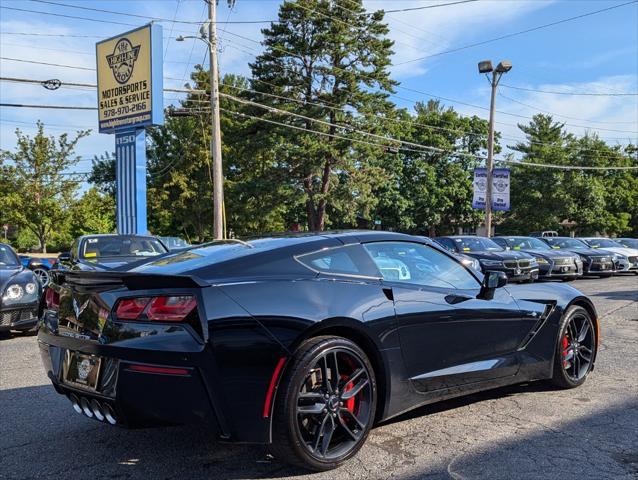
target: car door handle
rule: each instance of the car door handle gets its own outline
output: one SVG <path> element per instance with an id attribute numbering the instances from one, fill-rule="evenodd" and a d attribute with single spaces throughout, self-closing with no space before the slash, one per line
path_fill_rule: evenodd
<path id="1" fill-rule="evenodd" d="M 446 302 L 453 305 L 467 301 L 473 299 L 473 297 L 465 295 L 451 294 L 449 294 L 444 297 Z"/>

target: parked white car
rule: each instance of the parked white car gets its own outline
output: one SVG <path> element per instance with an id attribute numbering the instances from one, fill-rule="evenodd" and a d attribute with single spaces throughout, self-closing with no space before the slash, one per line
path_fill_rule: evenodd
<path id="1" fill-rule="evenodd" d="M 632 271 L 638 275 L 638 249 L 629 248 L 624 245 L 609 238 L 597 237 L 589 237 L 587 238 L 581 238 L 581 240 L 588 244 L 592 248 L 600 248 L 615 254 L 620 257 L 621 257 L 617 267 L 617 272 L 623 272 Z M 627 264 L 627 268 L 618 268 L 618 266 L 624 267 L 625 263 Z"/>

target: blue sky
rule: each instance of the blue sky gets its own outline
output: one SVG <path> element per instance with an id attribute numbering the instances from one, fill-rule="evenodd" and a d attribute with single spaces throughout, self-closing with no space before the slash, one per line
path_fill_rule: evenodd
<path id="1" fill-rule="evenodd" d="M 465 114 L 487 118 L 489 102 L 489 84 L 477 72 L 476 62 L 483 59 L 509 59 L 514 69 L 502 80 L 505 85 L 556 92 L 633 93 L 638 92 L 638 3 L 484 45 L 409 63 L 403 62 L 620 4 L 628 0 L 480 0 L 475 2 L 430 9 L 388 14 L 387 19 L 395 45 L 392 74 L 403 86 L 423 93 L 397 89 L 397 95 L 416 101 L 426 101 L 433 96 L 448 98 L 442 102 Z M 133 27 L 108 22 L 143 25 L 146 19 L 96 12 L 28 0 L 2 0 L 0 12 L 0 56 L 25 60 L 94 68 L 94 43 L 100 39 L 115 35 Z M 551 112 L 574 133 L 596 132 L 610 143 L 625 144 L 638 138 L 638 96 L 584 96 L 549 94 L 501 87 L 497 103 L 497 128 L 510 144 L 523 137 L 515 124 L 540 111 Z M 2 108 L 0 112 L 0 148 L 11 149 L 15 144 L 15 127 L 33 134 L 36 119 L 41 119 L 53 135 L 80 128 L 93 128 L 93 134 L 80 142 L 77 151 L 83 158 L 76 170 L 89 171 L 92 155 L 114 150 L 113 136 L 97 134 L 97 112 Z M 52 0 L 52 2 L 169 19 L 199 21 L 205 18 L 205 2 L 201 0 L 126 0 L 98 1 Z M 169 36 L 195 34 L 198 25 L 173 23 L 164 21 L 165 87 L 182 87 L 193 65 L 206 60 L 206 45 L 196 41 L 177 42 Z M 261 24 L 233 24 L 219 27 L 221 40 L 220 73 L 249 74 L 248 64 L 260 50 Z M 0 82 L 0 102 L 95 106 L 97 96 L 92 88 L 61 89 L 51 92 L 35 85 Z M 95 72 L 88 70 L 62 68 L 0 59 L 0 73 L 5 77 L 44 79 L 55 78 L 69 82 L 95 83 Z M 232 12 L 221 0 L 218 21 L 275 20 L 280 0 L 238 0 Z M 451 2 L 447 0 L 365 0 L 367 10 L 411 8 Z M 96 19 L 91 21 L 12 10 L 23 9 Z M 181 95 L 166 93 L 165 105 L 176 102 Z M 397 105 L 411 107 L 410 102 L 394 98 Z M 53 36 L 16 35 L 21 33 L 39 33 Z"/>

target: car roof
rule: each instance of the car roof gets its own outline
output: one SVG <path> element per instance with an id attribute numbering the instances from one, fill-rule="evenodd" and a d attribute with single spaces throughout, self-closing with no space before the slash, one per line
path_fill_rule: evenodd
<path id="1" fill-rule="evenodd" d="M 83 235 L 79 237 L 81 241 L 86 238 L 94 238 L 99 237 L 97 238 L 116 237 L 129 237 L 144 238 L 157 239 L 158 237 L 148 234 L 86 234 L 88 235 Z"/>

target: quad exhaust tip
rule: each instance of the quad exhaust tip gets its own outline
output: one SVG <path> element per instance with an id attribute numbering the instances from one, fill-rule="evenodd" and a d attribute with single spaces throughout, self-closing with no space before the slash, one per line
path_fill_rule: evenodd
<path id="1" fill-rule="evenodd" d="M 72 393 L 68 396 L 73 408 L 77 413 L 82 414 L 89 418 L 94 418 L 101 422 L 105 421 L 112 425 L 117 425 L 117 417 L 112 406 L 107 403 L 103 403 L 96 399 L 89 399 L 85 397 L 78 397 L 76 394 Z"/>

